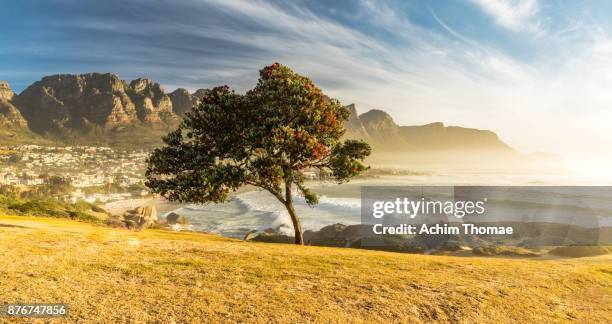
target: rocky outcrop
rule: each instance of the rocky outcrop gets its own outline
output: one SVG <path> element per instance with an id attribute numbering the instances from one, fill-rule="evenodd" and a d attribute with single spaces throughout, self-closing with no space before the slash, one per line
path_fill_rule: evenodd
<path id="1" fill-rule="evenodd" d="M 181 117 L 184 117 L 187 112 L 198 106 L 201 101 L 201 98 L 205 95 L 206 89 L 200 89 L 196 90 L 193 94 L 190 94 L 189 91 L 183 88 L 178 88 L 173 92 L 169 94 L 171 100 L 173 105 L 173 109 L 176 114 Z"/>
<path id="2" fill-rule="evenodd" d="M 345 136 L 349 138 L 355 139 L 368 140 L 369 136 L 362 123 L 357 112 L 356 108 L 354 104 L 349 104 L 351 105 L 346 106 L 349 110 L 350 114 L 349 118 L 343 123 L 347 131 Z"/>
<path id="3" fill-rule="evenodd" d="M 126 227 L 139 230 L 149 228 L 158 221 L 157 212 L 155 206 L 142 206 L 144 207 L 139 207 L 133 210 L 130 210 L 124 213 L 122 217 L 122 220 Z"/>
<path id="4" fill-rule="evenodd" d="M 13 105 L 12 100 L 14 97 L 14 93 L 8 83 L 4 81 L 0 81 L 0 127 L 7 129 L 27 129 L 28 126 L 26 121 L 23 117 L 19 110 Z"/>
<path id="5" fill-rule="evenodd" d="M 127 93 L 134 103 L 139 120 L 150 125 L 158 125 L 164 123 L 168 123 L 176 117 L 173 113 L 173 109 L 172 102 L 169 96 L 165 94 L 164 90 L 159 84 L 148 79 L 139 78 L 131 82 Z"/>
<path id="6" fill-rule="evenodd" d="M 20 109 L 34 131 L 42 134 L 47 133 L 62 133 L 74 131 L 78 132 L 93 127 L 97 127 L 106 131 L 110 131 L 136 125 L 154 126 L 163 128 L 176 125 L 178 118 L 173 112 L 171 100 L 160 85 L 147 79 L 137 79 L 128 84 L 113 74 L 88 73 L 80 75 L 56 75 L 45 77 L 31 85 L 14 99 L 16 106 Z"/>
<path id="7" fill-rule="evenodd" d="M 196 96 L 191 95 L 187 90 L 183 88 L 179 88 L 169 94 L 172 104 L 174 111 L 178 116 L 182 117 L 195 106 L 197 105 L 199 101 Z"/>
<path id="8" fill-rule="evenodd" d="M 13 106 L 10 102 L 4 100 L 0 100 L 0 127 L 11 129 L 27 129 L 28 125 L 26 120 L 23 117 L 17 108 Z"/>
<path id="9" fill-rule="evenodd" d="M 392 150 L 405 149 L 409 147 L 405 140 L 400 133 L 400 128 L 394 121 L 390 115 L 384 111 L 375 109 L 360 115 L 359 119 L 368 137 L 367 139 L 371 142 L 375 149 L 384 150 Z"/>
<path id="10" fill-rule="evenodd" d="M 78 129 L 87 124 L 93 124 L 108 129 L 131 124 L 137 121 L 135 106 L 126 93 L 127 87 L 124 81 L 112 74 L 89 73 L 81 75 L 56 75 L 45 77 L 30 86 L 15 98 L 15 102 L 22 112 L 33 130 L 40 133 L 53 132 L 59 132 L 72 129 Z"/>

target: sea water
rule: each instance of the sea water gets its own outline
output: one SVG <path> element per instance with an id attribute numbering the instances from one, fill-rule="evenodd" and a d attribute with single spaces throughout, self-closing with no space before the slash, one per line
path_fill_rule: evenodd
<path id="1" fill-rule="evenodd" d="M 361 186 L 425 186 L 448 185 L 504 185 L 508 186 L 581 184 L 573 179 L 562 179 L 555 177 L 509 174 L 436 174 L 438 175 L 394 176 L 385 176 L 373 179 L 360 179 L 343 184 L 311 182 L 307 185 L 320 195 L 320 202 L 314 206 L 309 206 L 299 194 L 294 197 L 296 210 L 301 219 L 304 230 L 318 230 L 328 225 L 339 223 L 347 225 L 359 224 L 361 220 Z M 291 236 L 293 232 L 290 218 L 284 206 L 273 196 L 265 190 L 254 190 L 234 195 L 228 202 L 222 204 L 186 205 L 173 211 L 188 218 L 193 230 L 209 232 L 231 237 L 241 238 L 251 230 L 262 231 L 269 228 Z M 601 226 L 612 226 L 612 218 L 596 221 Z M 503 215 L 521 215 L 514 209 Z M 520 198 L 514 206 L 521 208 Z M 606 208 L 612 209 L 608 204 L 609 200 L 605 200 Z M 529 198 L 526 192 L 525 200 Z M 495 218 L 487 221 L 497 221 Z M 513 220 L 511 217 L 504 220 Z M 576 219 L 574 214 L 571 219 Z"/>

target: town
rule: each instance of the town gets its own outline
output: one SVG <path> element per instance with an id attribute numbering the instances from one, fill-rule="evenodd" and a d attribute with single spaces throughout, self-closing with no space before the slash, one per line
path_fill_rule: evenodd
<path id="1" fill-rule="evenodd" d="M 55 198 L 72 203 L 82 200 L 92 203 L 96 202 L 105 203 L 111 201 L 127 199 L 136 196 L 144 196 L 148 195 L 144 182 L 144 175 L 148 151 L 137 151 L 119 150 L 108 147 L 80 146 L 71 146 L 55 147 L 32 145 L 23 145 L 11 147 L 0 147 L 0 189 L 21 192 L 26 192 L 46 189 L 45 194 L 51 194 Z"/>

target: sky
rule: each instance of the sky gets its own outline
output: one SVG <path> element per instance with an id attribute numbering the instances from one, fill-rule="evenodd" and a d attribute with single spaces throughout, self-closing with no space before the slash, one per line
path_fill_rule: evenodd
<path id="1" fill-rule="evenodd" d="M 62 73 L 112 72 L 127 80 L 144 77 L 160 82 L 168 92 L 180 87 L 192 90 L 226 84 L 242 93 L 256 84 L 259 69 L 274 62 L 280 62 L 309 77 L 329 95 L 346 103 L 355 103 L 360 113 L 376 108 L 388 111 L 399 125 L 415 125 L 440 121 L 446 124 L 493 130 L 507 143 L 521 152 L 554 152 L 566 158 L 590 157 L 612 159 L 612 1 L 552 0 L 442 0 L 268 1 L 240 0 L 116 0 L 94 1 L 73 0 L 21 1 L 3 1 L 0 17 L 0 80 L 7 80 L 17 93 L 45 75 Z"/>

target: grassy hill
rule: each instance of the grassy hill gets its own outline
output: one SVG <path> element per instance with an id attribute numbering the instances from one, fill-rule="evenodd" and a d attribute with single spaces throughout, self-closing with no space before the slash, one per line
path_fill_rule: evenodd
<path id="1" fill-rule="evenodd" d="M 151 230 L 139 232 L 102 227 L 70 220 L 19 216 L 0 216 L 0 294 L 3 302 L 64 302 L 69 304 L 71 320 L 96 319 L 100 322 L 151 321 L 163 322 L 232 321 L 267 322 L 268 317 L 277 322 L 368 322 L 372 321 L 449 322 L 560 322 L 603 323 L 612 321 L 612 259 L 608 256 L 576 259 L 538 260 L 413 255 L 361 250 L 244 242 L 212 235 Z"/>

